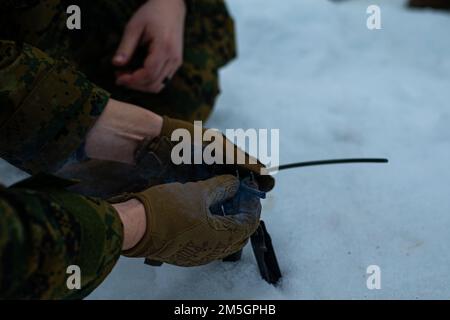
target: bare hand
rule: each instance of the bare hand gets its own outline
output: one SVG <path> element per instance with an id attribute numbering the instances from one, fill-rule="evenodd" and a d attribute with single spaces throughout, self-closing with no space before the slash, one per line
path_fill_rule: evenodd
<path id="1" fill-rule="evenodd" d="M 138 46 L 143 45 L 147 50 L 147 55 L 141 68 L 127 72 L 121 72 L 117 74 L 116 83 L 138 91 L 157 93 L 163 89 L 165 80 L 172 78 L 175 73 L 182 64 L 183 52 L 184 20 L 185 22 L 186 8 L 184 0 L 150 0 L 138 9 L 126 26 L 120 45 L 113 59 L 113 64 L 118 67 L 124 67 L 129 63 Z"/>

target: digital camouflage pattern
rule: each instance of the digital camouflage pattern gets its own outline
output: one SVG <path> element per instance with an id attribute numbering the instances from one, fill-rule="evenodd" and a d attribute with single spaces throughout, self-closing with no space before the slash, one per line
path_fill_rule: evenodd
<path id="1" fill-rule="evenodd" d="M 0 57 L 0 135 L 5 138 L 0 143 L 0 156 L 28 172 L 53 171 L 80 145 L 87 131 L 104 108 L 110 93 L 114 99 L 135 104 L 161 114 L 187 120 L 205 120 L 211 111 L 219 91 L 218 70 L 235 56 L 234 25 L 223 0 L 190 0 L 185 29 L 184 63 L 167 87 L 159 94 L 137 92 L 115 85 L 115 69 L 110 62 L 118 46 L 125 26 L 131 16 L 144 1 L 140 0 L 99 1 L 37 0 L 10 1 L 0 0 Z M 76 2 L 81 8 L 81 30 L 68 30 L 66 26 L 68 6 Z"/>
<path id="2" fill-rule="evenodd" d="M 112 23 L 118 26 L 112 30 L 108 24 L 105 31 L 99 31 L 99 34 L 109 34 L 107 42 L 103 52 L 98 53 L 98 57 L 103 57 L 100 64 L 88 69 L 95 72 L 88 75 L 98 84 L 112 93 L 114 98 L 141 106 L 160 114 L 189 121 L 200 120 L 206 120 L 210 114 L 220 90 L 219 85 L 218 70 L 236 56 L 234 29 L 234 22 L 228 13 L 224 0 L 192 0 L 187 14 L 186 21 L 184 44 L 184 63 L 166 88 L 158 94 L 152 94 L 129 90 L 123 87 L 117 87 L 114 82 L 114 71 L 110 62 L 121 38 L 123 29 L 129 17 L 119 11 L 116 15 L 103 13 L 106 19 L 114 16 L 116 20 Z M 136 65 L 144 59 L 139 58 L 135 61 Z M 101 72 L 94 71 L 100 68 Z M 140 4 L 144 1 L 136 1 Z M 118 1 L 117 6 L 122 2 Z"/>
<path id="3" fill-rule="evenodd" d="M 54 60 L 38 49 L 27 44 L 20 46 L 14 42 L 2 40 L 0 49 L 1 63 L 5 67 L 0 70 L 0 156 L 14 165 L 30 173 L 35 173 L 41 171 L 52 171 L 59 167 L 83 142 L 88 131 L 102 111 L 108 99 L 108 93 L 92 84 L 85 76 L 68 63 L 62 60 Z"/>
<path id="4" fill-rule="evenodd" d="M 190 0 L 186 23 L 184 64 L 164 91 L 157 95 L 140 93 L 114 86 L 114 70 L 110 61 L 120 41 L 125 24 L 143 0 L 92 1 L 42 0 L 0 0 L 0 157 L 29 173 L 54 172 L 82 145 L 86 134 L 104 108 L 110 96 L 120 100 L 144 107 L 158 113 L 188 120 L 203 120 L 207 118 L 219 92 L 217 70 L 235 56 L 235 49 L 233 23 L 222 0 Z M 32 181 L 9 188 L 0 187 L 0 298 L 83 298 L 98 286 L 110 271 L 119 257 L 122 239 L 122 228 L 120 220 L 113 208 L 105 202 L 71 193 L 53 179 L 34 177 Z M 68 291 L 66 285 L 66 268 L 70 265 L 80 265 L 82 273 L 82 290 Z M 68 30 L 66 26 L 66 8 L 74 3 L 82 8 L 82 30 Z"/>
<path id="5" fill-rule="evenodd" d="M 122 225 L 116 212 L 108 203 L 65 191 L 63 183 L 56 178 L 41 176 L 37 176 L 8 189 L 0 186 L 0 299 L 77 299 L 85 297 L 102 282 L 112 269 L 120 255 L 122 240 Z M 81 290 L 69 290 L 66 284 L 68 278 L 67 269 L 71 265 L 78 265 L 81 271 Z"/>

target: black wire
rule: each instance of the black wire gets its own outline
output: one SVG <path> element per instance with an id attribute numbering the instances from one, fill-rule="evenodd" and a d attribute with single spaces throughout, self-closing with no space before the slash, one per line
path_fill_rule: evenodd
<path id="1" fill-rule="evenodd" d="M 302 167 L 313 166 L 328 165 L 337 164 L 360 163 L 388 163 L 388 159 L 380 158 L 352 158 L 348 159 L 337 159 L 325 160 L 311 161 L 295 163 L 288 164 L 277 167 L 273 167 L 268 169 L 268 171 L 272 171 L 283 170 Z"/>

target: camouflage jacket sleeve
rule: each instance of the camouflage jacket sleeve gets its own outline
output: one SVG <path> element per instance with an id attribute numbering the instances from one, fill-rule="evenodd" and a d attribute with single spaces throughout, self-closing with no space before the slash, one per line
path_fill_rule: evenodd
<path id="1" fill-rule="evenodd" d="M 86 134 L 102 111 L 107 103 L 109 96 L 107 92 L 97 87 L 67 61 L 53 59 L 40 50 L 32 46 L 12 41 L 0 40 L 0 157 L 29 173 L 35 173 L 41 171 L 54 171 L 83 143 Z"/>
<path id="2" fill-rule="evenodd" d="M 85 297 L 101 283 L 114 266 L 121 252 L 122 236 L 122 224 L 115 210 L 106 202 L 81 196 L 65 191 L 64 188 L 37 183 L 38 187 L 32 185 L 20 185 L 6 189 L 0 186 L 0 299 L 76 299 Z M 67 283 L 76 285 L 75 274 L 68 266 L 79 266 L 81 289 L 68 288 Z"/>

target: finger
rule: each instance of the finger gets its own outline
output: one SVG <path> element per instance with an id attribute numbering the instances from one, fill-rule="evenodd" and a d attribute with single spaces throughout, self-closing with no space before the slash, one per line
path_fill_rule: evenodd
<path id="1" fill-rule="evenodd" d="M 169 61 L 169 67 L 166 69 L 168 70 L 166 78 L 167 77 L 168 79 L 172 79 L 175 75 L 178 70 L 181 66 L 181 59 L 175 58 L 174 58 Z"/>
<path id="2" fill-rule="evenodd" d="M 118 79 L 116 83 L 118 85 L 124 86 L 128 88 L 129 89 L 146 93 L 150 92 L 154 93 L 158 93 L 157 92 L 149 90 L 149 89 L 148 85 L 140 83 L 135 84 L 132 80 L 128 80 L 130 78 L 125 77 L 124 78 Z M 158 92 L 162 90 L 163 88 L 162 84 L 161 87 Z M 122 79 L 126 79 L 126 80 L 122 80 Z"/>
<path id="3" fill-rule="evenodd" d="M 164 66 L 161 70 L 161 71 L 156 80 L 149 85 L 148 88 L 151 92 L 160 92 L 166 85 L 165 80 L 169 78 L 173 67 L 173 65 L 171 65 L 170 61 L 166 61 Z"/>
<path id="4" fill-rule="evenodd" d="M 225 238 L 233 237 L 232 238 L 233 243 L 238 243 L 243 240 L 249 238 L 257 229 L 259 225 L 260 219 L 260 214 L 236 214 L 237 215 L 224 216 L 212 215 L 208 216 L 209 225 L 218 231 L 227 231 L 224 233 L 219 233 Z M 260 207 L 258 212 L 260 213 Z"/>
<path id="5" fill-rule="evenodd" d="M 134 89 L 138 89 L 142 91 L 146 91 L 157 92 L 163 89 L 162 81 L 159 83 L 152 79 L 155 79 L 154 70 L 147 64 L 145 62 L 143 68 L 138 69 L 131 73 L 122 74 L 117 78 L 116 83 L 119 85 L 124 85 Z M 147 57 L 146 61 L 151 58 L 150 55 L 159 57 L 157 53 L 152 53 Z M 163 60 L 161 63 L 163 67 L 166 65 L 167 60 Z M 161 75 L 162 68 L 158 71 Z"/>
<path id="6" fill-rule="evenodd" d="M 219 259 L 224 259 L 228 258 L 233 255 L 236 254 L 244 248 L 247 244 L 249 239 L 247 237 L 246 239 L 238 241 L 238 242 L 233 244 L 222 253 L 218 258 Z M 228 260 L 231 261 L 235 261 L 233 260 Z"/>
<path id="7" fill-rule="evenodd" d="M 151 49 L 147 57 L 144 62 L 144 68 L 149 70 L 149 75 L 148 79 L 149 84 L 155 82 L 158 78 L 167 61 L 167 57 L 159 44 L 155 42 L 152 44 Z"/>
<path id="8" fill-rule="evenodd" d="M 172 72 L 169 72 L 168 76 L 171 80 L 174 77 L 179 68 L 179 66 L 175 63 L 174 62 L 174 66 L 171 71 Z"/>
<path id="9" fill-rule="evenodd" d="M 154 84 L 156 85 L 146 86 L 145 90 L 146 92 L 157 93 L 161 92 L 164 88 L 165 87 L 164 84 Z"/>
<path id="10" fill-rule="evenodd" d="M 119 72 L 117 73 L 116 74 L 116 85 L 129 85 L 131 77 L 131 74 L 128 72 Z"/>
<path id="11" fill-rule="evenodd" d="M 164 87 L 167 87 L 170 82 L 181 65 L 178 59 L 172 59 L 168 61 L 167 65 L 162 73 L 162 77 L 157 81 L 161 81 L 163 83 Z"/>
<path id="12" fill-rule="evenodd" d="M 119 46 L 113 58 L 113 64 L 117 66 L 123 66 L 127 64 L 130 60 L 138 44 L 142 34 L 143 28 L 139 25 L 134 24 L 130 22 L 126 27 Z"/>
<path id="13" fill-rule="evenodd" d="M 130 73 L 123 70 L 116 70 L 115 72 L 116 80 L 121 77 L 121 76 Z"/>
<path id="14" fill-rule="evenodd" d="M 241 250 L 247 245 L 249 241 L 249 237 L 246 237 L 246 238 L 240 241 L 233 245 L 232 249 L 228 250 L 232 253 L 230 254 L 234 254 Z"/>
<path id="15" fill-rule="evenodd" d="M 209 206 L 226 201 L 228 199 L 230 199 L 235 196 L 239 188 L 240 183 L 238 179 L 234 176 L 230 175 L 220 175 L 207 180 L 200 182 L 203 187 L 206 194 L 207 203 Z"/>
<path id="16" fill-rule="evenodd" d="M 145 88 L 148 84 L 147 78 L 149 77 L 149 70 L 148 70 L 144 68 L 141 68 L 131 73 L 126 73 L 121 75 L 117 78 L 116 83 L 119 85 L 124 85 L 128 87 L 132 87 L 134 88 L 138 87 L 141 88 Z"/>

